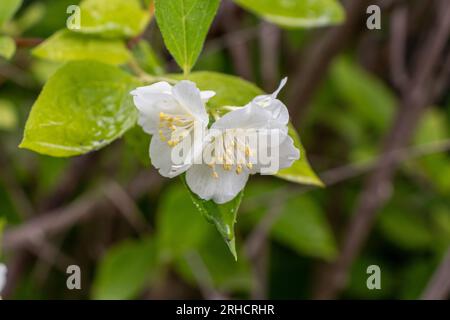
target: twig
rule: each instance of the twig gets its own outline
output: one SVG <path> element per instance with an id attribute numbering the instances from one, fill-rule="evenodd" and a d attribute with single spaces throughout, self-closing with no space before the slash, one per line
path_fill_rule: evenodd
<path id="1" fill-rule="evenodd" d="M 281 30 L 276 26 L 267 22 L 262 22 L 260 29 L 260 45 L 261 59 L 260 57 L 261 72 L 264 88 L 269 93 L 277 84 L 279 76 L 279 56 L 281 37 Z"/>
<path id="2" fill-rule="evenodd" d="M 442 262 L 436 271 L 433 275 L 424 292 L 421 299 L 426 300 L 443 300 L 448 298 L 450 291 L 450 248 L 449 248 Z"/>

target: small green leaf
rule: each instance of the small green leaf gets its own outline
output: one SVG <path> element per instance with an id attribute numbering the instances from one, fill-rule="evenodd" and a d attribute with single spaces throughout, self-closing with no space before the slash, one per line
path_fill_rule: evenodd
<path id="1" fill-rule="evenodd" d="M 301 143 L 300 138 L 294 127 L 291 125 L 289 125 L 289 133 L 290 137 L 294 140 L 294 144 L 300 151 L 300 159 L 294 162 L 291 167 L 280 170 L 276 175 L 281 178 L 295 183 L 311 185 L 319 186 L 323 187 L 324 185 L 320 179 L 315 173 L 311 167 L 308 161 L 305 149 Z"/>
<path id="2" fill-rule="evenodd" d="M 1 0 L 0 3 L 0 27 L 6 22 L 12 18 L 16 12 L 20 7 L 22 3 L 22 0 Z"/>
<path id="3" fill-rule="evenodd" d="M 44 154 L 60 157 L 65 157 L 78 155 L 102 148 L 121 136 L 136 123 L 137 114 L 129 91 L 139 85 L 136 79 L 119 69 L 109 65 L 93 61 L 76 61 L 68 63 L 59 69 L 47 82 L 37 100 L 33 106 L 25 128 L 24 138 L 20 146 Z"/>
<path id="4" fill-rule="evenodd" d="M 181 257 L 187 252 L 197 247 L 200 242 L 208 230 L 208 225 L 198 213 L 195 208 L 190 202 L 189 196 L 186 192 L 181 184 L 177 184 L 170 187 L 165 193 L 158 211 L 157 221 L 158 229 L 158 234 L 157 234 L 160 253 L 160 258 L 165 262 Z"/>
<path id="5" fill-rule="evenodd" d="M 0 130 L 12 130 L 16 128 L 18 123 L 17 111 L 16 110 L 15 106 L 10 101 L 1 99 L 0 102 Z"/>
<path id="6" fill-rule="evenodd" d="M 185 177 L 183 175 L 182 179 L 190 193 L 192 201 L 196 207 L 208 222 L 214 224 L 226 243 L 230 251 L 237 261 L 237 256 L 235 242 L 235 237 L 234 226 L 236 222 L 237 214 L 243 195 L 243 191 L 240 192 L 234 199 L 227 203 L 223 204 L 216 204 L 213 200 L 207 201 L 200 198 L 190 190 L 185 181 Z"/>
<path id="7" fill-rule="evenodd" d="M 49 38 L 33 50 L 33 54 L 38 57 L 49 60 L 61 62 L 75 60 L 93 60 L 116 65 L 125 63 L 129 60 L 131 56 L 123 41 L 118 39 L 111 39 L 99 38 L 94 36 L 78 34 L 67 30 L 61 30 Z"/>
<path id="8" fill-rule="evenodd" d="M 237 4 L 269 21 L 284 27 L 293 28 L 306 28 L 330 25 L 341 23 L 345 17 L 345 13 L 343 8 L 337 0 L 316 0 L 312 1 L 300 0 L 234 0 Z"/>
<path id="9" fill-rule="evenodd" d="M 101 261 L 94 280 L 92 295 L 94 299 L 107 300 L 118 300 L 135 298 L 158 274 L 157 249 L 154 240 L 149 238 L 139 241 L 128 241 L 111 248 L 106 254 Z"/>
<path id="10" fill-rule="evenodd" d="M 84 0 L 81 4 L 81 30 L 72 30 L 79 32 L 98 35 L 110 38 L 128 38 L 136 36 L 143 32 L 150 18 L 150 12 L 141 7 L 140 1 L 136 0 Z"/>
<path id="11" fill-rule="evenodd" d="M 0 57 L 2 57 L 8 60 L 11 59 L 14 54 L 16 50 L 16 47 L 15 42 L 11 37 L 5 36 L 0 36 Z"/>
<path id="12" fill-rule="evenodd" d="M 220 0 L 159 0 L 155 0 L 155 15 L 166 46 L 177 62 L 180 67 L 184 70 L 185 74 L 189 73 L 201 52 L 206 37 L 210 26 L 218 9 Z"/>

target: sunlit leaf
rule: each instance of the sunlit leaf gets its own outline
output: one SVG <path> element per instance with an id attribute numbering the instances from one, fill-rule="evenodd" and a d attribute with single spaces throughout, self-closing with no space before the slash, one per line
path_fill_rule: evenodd
<path id="1" fill-rule="evenodd" d="M 2 57 L 8 60 L 11 59 L 14 54 L 16 50 L 16 46 L 15 42 L 11 37 L 5 36 L 0 36 L 0 57 Z"/>
<path id="2" fill-rule="evenodd" d="M 217 11 L 220 0 L 169 0 L 155 0 L 155 12 L 157 21 L 167 47 L 181 68 L 187 73 L 192 69 L 202 49 L 207 33 Z"/>
<path id="3" fill-rule="evenodd" d="M 7 21 L 13 17 L 13 16 L 22 4 L 22 0 L 1 0 L 0 3 L 0 27 Z"/>
<path id="4" fill-rule="evenodd" d="M 84 33 L 94 34 L 106 37 L 124 37 L 128 38 L 133 37 L 143 32 L 150 18 L 150 12 L 142 7 L 139 0 L 84 0 L 81 4 L 81 27 L 78 31 Z"/>
<path id="5" fill-rule="evenodd" d="M 108 39 L 87 35 L 78 34 L 67 30 L 62 30 L 53 35 L 33 50 L 33 54 L 38 57 L 49 60 L 56 61 L 87 60 L 94 60 L 111 64 L 122 64 L 128 61 L 131 56 L 123 41 L 118 39 Z"/>
<path id="6" fill-rule="evenodd" d="M 47 155 L 63 157 L 78 155 L 102 148 L 121 136 L 136 123 L 137 113 L 129 93 L 131 89 L 139 85 L 135 79 L 126 73 L 112 66 L 98 62 L 90 61 L 79 61 L 68 63 L 58 70 L 47 82 L 34 105 L 27 121 L 23 140 L 20 146 Z"/>
<path id="7" fill-rule="evenodd" d="M 340 23 L 344 20 L 345 14 L 343 8 L 337 0 L 316 0 L 312 1 L 300 0 L 234 0 L 237 4 L 269 21 L 284 27 L 293 28 L 301 28 L 316 27 L 336 24 Z"/>

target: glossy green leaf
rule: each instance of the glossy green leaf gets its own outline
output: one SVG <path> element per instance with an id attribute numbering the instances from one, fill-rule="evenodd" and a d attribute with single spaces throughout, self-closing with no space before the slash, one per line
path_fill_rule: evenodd
<path id="1" fill-rule="evenodd" d="M 300 0 L 234 0 L 237 4 L 269 21 L 284 27 L 293 28 L 303 28 L 316 27 L 336 24 L 340 23 L 344 20 L 345 14 L 344 9 L 337 0 L 316 0 L 312 1 Z"/>
<path id="2" fill-rule="evenodd" d="M 14 54 L 16 50 L 16 46 L 15 42 L 11 37 L 5 36 L 0 36 L 0 57 L 2 57 L 8 60 L 11 59 Z"/>
<path id="3" fill-rule="evenodd" d="M 156 245 L 152 238 L 142 240 L 128 241 L 111 248 L 102 259 L 100 263 L 94 280 L 92 295 L 94 299 L 107 300 L 118 300 L 135 298 L 151 281 L 155 279 L 158 273 L 157 252 Z"/>
<path id="4" fill-rule="evenodd" d="M 89 60 L 93 60 L 116 65 L 125 63 L 129 60 L 131 56 L 123 41 L 118 39 L 108 39 L 87 35 L 79 34 L 66 30 L 61 30 L 49 38 L 32 51 L 34 55 L 40 58 L 54 61 Z"/>
<path id="5" fill-rule="evenodd" d="M 237 217 L 237 213 L 243 196 L 243 191 L 240 192 L 234 199 L 227 203 L 223 204 L 216 204 L 213 200 L 208 201 L 201 199 L 186 186 L 189 191 L 192 201 L 196 207 L 208 222 L 215 225 L 215 226 L 225 241 L 230 251 L 237 261 L 234 224 L 235 225 Z M 183 175 L 182 180 L 186 184 L 185 179 Z"/>
<path id="6" fill-rule="evenodd" d="M 207 33 L 217 11 L 220 1 L 218 0 L 169 0 L 155 0 L 155 15 L 166 45 L 168 49 L 185 73 L 189 73 L 201 53 Z"/>
<path id="7" fill-rule="evenodd" d="M 196 248 L 208 230 L 208 225 L 190 202 L 189 195 L 181 184 L 177 184 L 170 187 L 165 193 L 158 211 L 157 223 L 158 227 L 158 244 L 160 251 L 160 257 L 164 262 L 169 261 L 182 256 L 187 252 Z"/>
<path id="8" fill-rule="evenodd" d="M 150 12 L 142 7 L 139 0 L 84 0 L 81 4 L 81 28 L 78 30 L 73 30 L 79 32 L 98 35 L 106 37 L 115 37 L 128 38 L 136 36 L 143 32 L 150 18 Z"/>
<path id="9" fill-rule="evenodd" d="M 64 157 L 78 155 L 102 148 L 121 136 L 136 123 L 137 114 L 129 91 L 140 84 L 134 78 L 117 68 L 103 63 L 91 61 L 78 61 L 68 63 L 58 70 L 47 82 L 33 107 L 26 124 L 24 138 L 20 146 L 37 152 L 53 156 Z"/>
<path id="10" fill-rule="evenodd" d="M 12 130 L 16 128 L 18 123 L 18 117 L 16 109 L 13 103 L 8 100 L 6 100 L 0 99 L 0 130 Z"/>
<path id="11" fill-rule="evenodd" d="M 0 3 L 0 27 L 7 21 L 11 19 L 16 12 L 20 7 L 22 3 L 22 0 L 1 0 Z"/>

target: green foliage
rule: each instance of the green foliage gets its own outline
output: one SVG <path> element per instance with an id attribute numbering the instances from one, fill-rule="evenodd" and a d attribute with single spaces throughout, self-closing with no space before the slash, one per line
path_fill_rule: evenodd
<path id="1" fill-rule="evenodd" d="M 321 258 L 327 260 L 332 260 L 337 255 L 337 247 L 330 227 L 328 224 L 324 210 L 320 207 L 315 199 L 305 193 L 300 196 L 294 197 L 290 197 L 281 204 L 269 210 L 277 210 L 275 223 L 273 225 L 270 233 L 272 238 L 301 255 Z M 268 213 L 270 206 L 268 200 L 280 197 L 280 193 L 285 194 L 290 190 L 283 190 L 282 186 L 260 182 L 257 183 L 250 183 L 247 189 L 248 195 L 243 205 L 245 222 L 253 225 L 260 222 Z"/>
<path id="2" fill-rule="evenodd" d="M 161 75 L 165 73 L 165 71 L 159 58 L 152 48 L 148 42 L 144 41 L 140 41 L 133 49 L 133 53 L 138 63 L 142 68 L 146 72 L 153 75 Z"/>
<path id="3" fill-rule="evenodd" d="M 94 60 L 111 64 L 122 64 L 128 61 L 131 56 L 123 41 L 119 39 L 108 39 L 92 36 L 79 34 L 66 30 L 61 30 L 55 34 L 33 50 L 33 54 L 40 58 L 61 62 L 75 60 Z"/>
<path id="4" fill-rule="evenodd" d="M 107 300 L 115 300 L 136 298 L 139 293 L 156 277 L 158 272 L 157 253 L 155 242 L 150 238 L 140 240 L 126 241 L 110 249 L 102 259 L 99 265 L 93 286 L 92 296 L 94 299 Z"/>
<path id="5" fill-rule="evenodd" d="M 0 99 L 0 130 L 12 130 L 16 128 L 18 122 L 16 109 L 14 105 L 9 101 L 8 100 Z"/>
<path id="6" fill-rule="evenodd" d="M 220 0 L 173 0 L 169 1 L 163 0 L 155 0 L 155 15 L 166 45 L 168 49 L 175 59 L 180 67 L 184 70 L 185 74 L 189 73 L 201 52 L 207 33 L 217 11 Z"/>
<path id="7" fill-rule="evenodd" d="M 284 27 L 291 28 L 305 28 L 331 25 L 341 23 L 344 19 L 345 13 L 339 2 L 335 0 L 317 0 L 313 1 L 297 0 L 234 0 L 237 4 L 269 21 Z"/>
<path id="8" fill-rule="evenodd" d="M 0 36 L 0 57 L 2 57 L 8 60 L 11 59 L 14 54 L 16 50 L 16 46 L 14 41 L 11 37 L 5 36 Z"/>
<path id="9" fill-rule="evenodd" d="M 181 185 L 176 184 L 169 188 L 162 199 L 161 204 L 158 210 L 158 217 L 157 221 L 158 229 L 158 244 L 162 261 L 170 261 L 176 258 L 182 257 L 187 252 L 196 248 L 208 230 L 208 225 L 190 202 L 189 196 Z"/>
<path id="10" fill-rule="evenodd" d="M 2 0 L 0 3 L 0 27 L 6 22 L 13 17 L 16 12 L 22 4 L 22 0 Z"/>
<path id="11" fill-rule="evenodd" d="M 237 213 L 243 196 L 243 190 L 232 200 L 224 204 L 218 204 L 211 200 L 207 201 L 200 198 L 190 190 L 186 184 L 186 187 L 190 193 L 192 202 L 208 222 L 213 223 L 225 241 L 230 251 L 237 261 L 234 224 L 235 225 L 237 217 Z M 184 176 L 182 181 L 185 183 Z"/>
<path id="12" fill-rule="evenodd" d="M 24 138 L 20 146 L 37 152 L 53 156 L 64 157 L 77 155 L 100 149 L 122 135 L 135 124 L 137 115 L 129 91 L 138 85 L 136 80 L 117 68 L 97 62 L 90 61 L 68 62 L 50 78 L 33 107 L 25 128 Z"/>
<path id="13" fill-rule="evenodd" d="M 128 38 L 133 37 L 143 32 L 150 18 L 150 12 L 142 8 L 139 0 L 84 0 L 81 4 L 81 29 L 76 31 L 84 33 L 97 35 L 110 38 Z"/>

